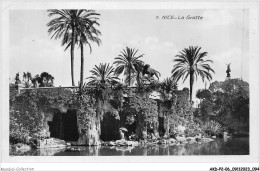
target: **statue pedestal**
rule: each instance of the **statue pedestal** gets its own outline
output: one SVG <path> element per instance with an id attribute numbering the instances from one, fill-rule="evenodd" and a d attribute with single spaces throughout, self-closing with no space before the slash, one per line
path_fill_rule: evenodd
<path id="1" fill-rule="evenodd" d="M 226 80 L 230 80 L 231 77 L 226 77 L 225 81 Z"/>

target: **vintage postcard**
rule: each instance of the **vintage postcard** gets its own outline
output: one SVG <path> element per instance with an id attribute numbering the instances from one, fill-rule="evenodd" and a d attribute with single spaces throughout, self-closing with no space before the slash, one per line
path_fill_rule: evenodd
<path id="1" fill-rule="evenodd" d="M 134 163 L 141 162 L 152 163 L 157 162 L 166 163 L 259 163 L 259 13 L 259 1 L 234 1 L 204 2 L 197 1 L 185 2 L 168 2 L 150 1 L 132 2 L 124 1 L 120 2 L 90 1 L 72 2 L 28 1 L 24 2 L 12 1 L 2 1 L 2 39 L 1 74 L 2 88 L 1 97 L 2 163 L 49 162 L 91 162 Z M 210 166 L 207 171 L 259 171 L 259 164 L 248 166 Z M 21 171 L 35 171 L 29 168 L 21 166 Z M 8 171 L 6 164 L 2 170 Z"/>

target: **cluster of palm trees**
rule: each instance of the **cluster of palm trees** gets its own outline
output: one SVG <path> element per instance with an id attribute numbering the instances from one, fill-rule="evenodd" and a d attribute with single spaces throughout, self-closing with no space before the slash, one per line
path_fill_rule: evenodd
<path id="1" fill-rule="evenodd" d="M 174 59 L 174 64 L 171 77 L 167 78 L 161 83 L 161 87 L 166 94 L 171 94 L 173 90 L 177 90 L 177 83 L 181 78 L 185 82 L 189 75 L 190 78 L 190 100 L 192 103 L 192 98 L 194 79 L 197 79 L 199 75 L 203 81 L 206 79 L 211 81 L 212 77 L 211 72 L 215 73 L 208 63 L 212 63 L 212 60 L 205 60 L 206 55 L 207 57 L 207 52 L 201 52 L 200 54 L 201 47 L 195 47 L 191 46 L 188 48 L 186 48 L 177 54 Z M 91 72 L 92 76 L 87 79 L 91 79 L 88 84 L 99 83 L 111 83 L 117 81 L 120 74 L 125 74 L 125 82 L 129 87 L 136 81 L 137 85 L 143 82 L 144 76 L 142 72 L 144 68 L 144 62 L 140 59 L 145 54 L 137 55 L 138 50 L 133 49 L 126 47 L 115 59 L 114 64 L 117 66 L 114 68 L 108 64 L 101 64 L 95 67 Z"/>
<path id="2" fill-rule="evenodd" d="M 100 65 L 99 66 L 95 65 L 95 67 L 90 71 L 92 75 L 86 79 L 90 79 L 91 80 L 87 83 L 90 85 L 97 84 L 109 84 L 121 82 L 120 81 L 119 77 L 122 73 L 124 76 L 124 81 L 128 86 L 132 86 L 136 82 L 137 86 L 141 86 L 142 85 L 145 78 L 143 71 L 145 67 L 145 62 L 140 59 L 140 58 L 144 56 L 144 54 L 139 55 L 137 49 L 127 47 L 121 51 L 119 55 L 115 58 L 115 60 L 112 65 L 105 63 L 100 63 Z M 115 67 L 112 66 L 115 65 Z"/>
<path id="3" fill-rule="evenodd" d="M 23 83 L 26 85 L 28 85 L 29 81 L 33 80 L 32 79 L 32 76 L 30 72 L 23 72 L 23 77 L 22 75 L 23 79 Z M 16 73 L 15 82 L 15 84 L 21 84 L 22 83 L 19 77 L 19 73 Z"/>
<path id="4" fill-rule="evenodd" d="M 72 86 L 75 86 L 74 81 L 74 48 L 76 44 L 81 48 L 81 54 L 80 87 L 83 85 L 84 59 L 84 45 L 88 45 L 91 53 L 91 41 L 100 45 L 101 41 L 99 37 L 102 33 L 95 26 L 99 26 L 98 19 L 99 14 L 92 10 L 48 10 L 49 16 L 57 16 L 46 25 L 49 27 L 48 33 L 52 33 L 52 38 L 56 39 L 61 38 L 62 40 L 62 45 L 66 45 L 65 51 L 70 46 L 71 56 L 71 70 Z M 126 49 L 123 49 L 117 57 L 116 57 L 114 62 L 115 68 L 111 64 L 101 63 L 98 67 L 97 65 L 90 71 L 93 76 L 87 77 L 91 80 L 87 83 L 92 85 L 98 83 L 105 84 L 119 81 L 118 77 L 122 74 L 125 76 L 125 83 L 129 86 L 133 85 L 135 81 L 140 87 L 144 78 L 144 68 L 145 64 L 141 59 L 145 54 L 138 54 L 138 50 L 126 47 Z M 200 52 L 201 47 L 195 46 L 189 46 L 177 54 L 173 60 L 174 62 L 173 68 L 171 72 L 171 77 L 163 81 L 164 85 L 169 84 L 169 88 L 175 88 L 173 87 L 181 78 L 184 83 L 189 76 L 190 78 L 190 101 L 192 102 L 193 83 L 200 76 L 204 83 L 204 79 L 211 80 L 212 78 L 211 72 L 215 73 L 209 64 L 213 62 L 210 60 L 204 60 L 208 53 L 206 52 Z M 159 73 L 157 70 L 155 73 Z M 167 92 L 171 92 L 168 89 Z"/>
<path id="5" fill-rule="evenodd" d="M 15 80 L 15 84 L 21 84 L 23 83 L 24 87 L 26 88 L 35 87 L 33 88 L 42 87 L 53 87 L 53 85 L 54 77 L 50 74 L 47 72 L 42 72 L 39 76 L 38 74 L 33 77 L 32 78 L 32 74 L 29 72 L 23 72 L 23 82 L 20 81 L 19 74 L 18 72 L 16 75 Z"/>

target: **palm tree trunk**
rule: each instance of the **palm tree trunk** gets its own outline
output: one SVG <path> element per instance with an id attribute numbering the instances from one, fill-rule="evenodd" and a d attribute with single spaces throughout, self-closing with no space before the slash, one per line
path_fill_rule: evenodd
<path id="1" fill-rule="evenodd" d="M 74 81 L 74 54 L 75 40 L 75 31 L 73 26 L 72 28 L 72 36 L 71 51 L 71 74 L 72 82 L 72 86 L 75 86 Z"/>
<path id="2" fill-rule="evenodd" d="M 168 136 L 169 134 L 169 119 L 168 112 L 166 112 L 166 115 L 167 121 L 165 135 Z"/>
<path id="3" fill-rule="evenodd" d="M 138 70 L 137 72 L 137 83 L 139 87 L 140 85 L 140 74 Z"/>
<path id="4" fill-rule="evenodd" d="M 190 71 L 190 102 L 192 105 L 192 96 L 193 90 L 194 76 L 194 71 Z"/>
<path id="5" fill-rule="evenodd" d="M 128 73 L 129 71 L 129 86 L 131 86 L 131 70 L 130 67 Z"/>
<path id="6" fill-rule="evenodd" d="M 80 44 L 81 52 L 81 64 L 80 79 L 80 90 L 83 84 L 84 70 L 84 49 L 82 41 Z"/>

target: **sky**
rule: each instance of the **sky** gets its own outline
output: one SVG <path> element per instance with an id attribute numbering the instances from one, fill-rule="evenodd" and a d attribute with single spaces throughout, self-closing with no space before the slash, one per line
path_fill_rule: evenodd
<path id="1" fill-rule="evenodd" d="M 103 43 L 99 46 L 92 44 L 92 51 L 91 55 L 87 45 L 84 50 L 85 58 L 85 65 L 84 78 L 90 76 L 90 70 L 96 65 L 103 63 L 108 63 L 112 64 L 114 60 L 126 46 L 132 48 L 138 49 L 139 54 L 145 54 L 142 60 L 161 73 L 161 80 L 171 76 L 171 72 L 173 65 L 173 58 L 182 50 L 190 46 L 197 46 L 202 47 L 201 52 L 208 52 L 207 59 L 211 59 L 214 63 L 210 65 L 215 71 L 212 81 L 206 83 L 207 88 L 211 82 L 225 80 L 226 76 L 226 64 L 231 62 L 231 78 L 241 78 L 249 83 L 249 36 L 248 11 L 241 9 L 218 10 L 210 9 L 183 9 L 179 10 L 175 9 L 167 10 L 98 10 L 95 12 L 100 13 L 99 25 L 98 29 L 103 33 L 100 37 Z M 51 39 L 51 35 L 47 32 L 48 28 L 46 25 L 51 19 L 46 10 L 11 10 L 9 20 L 9 46 L 10 50 L 9 65 L 9 76 L 12 80 L 19 71 L 21 81 L 23 72 L 31 72 L 33 76 L 44 72 L 48 72 L 55 78 L 54 83 L 55 86 L 71 86 L 70 61 L 70 50 L 64 51 L 65 47 L 61 47 L 61 40 Z M 76 46 L 75 53 L 75 62 L 74 70 L 75 84 L 77 84 L 80 78 L 80 49 Z M 199 77 L 193 87 L 193 98 L 198 89 L 205 88 L 205 85 Z M 186 82 L 179 81 L 178 85 L 179 89 L 189 86 L 189 78 Z M 185 19 L 162 19 L 162 16 L 170 16 L 168 15 Z M 192 20 L 185 17 L 189 16 L 199 16 L 204 17 L 200 20 L 196 19 Z M 159 19 L 155 18 L 159 15 Z"/>

